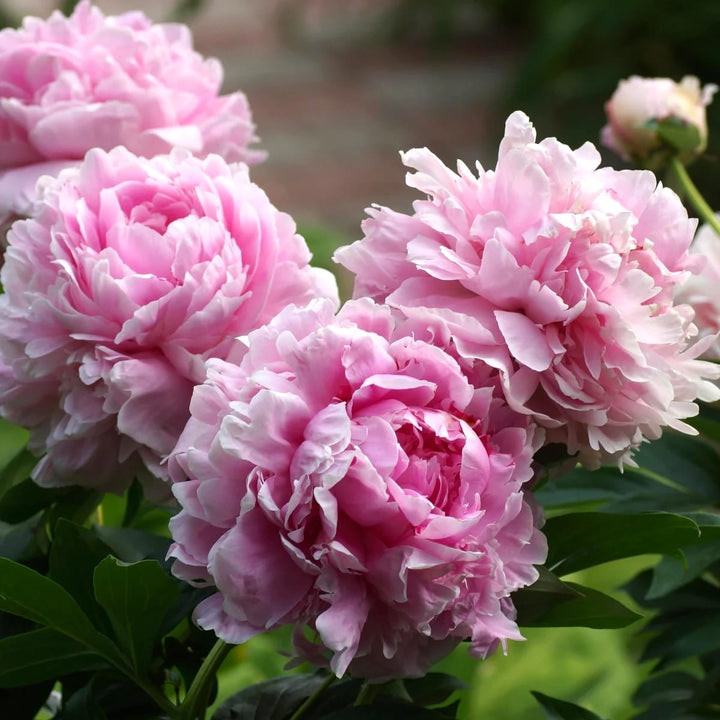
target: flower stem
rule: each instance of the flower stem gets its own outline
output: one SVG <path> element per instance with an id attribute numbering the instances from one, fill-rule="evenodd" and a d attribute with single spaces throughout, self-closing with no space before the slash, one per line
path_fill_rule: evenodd
<path id="1" fill-rule="evenodd" d="M 330 685 L 334 681 L 335 677 L 331 672 L 322 684 L 318 686 L 312 694 L 304 701 L 290 718 L 290 720 L 300 720 L 308 709 L 311 708 L 322 694 Z"/>
<path id="2" fill-rule="evenodd" d="M 679 181 L 689 200 L 697 212 L 699 218 L 712 227 L 716 234 L 720 235 L 720 222 L 713 211 L 695 185 L 682 162 L 675 155 L 671 160 L 671 165 Z"/>
<path id="3" fill-rule="evenodd" d="M 217 671 L 233 646 L 219 639 L 205 659 L 193 681 L 180 707 L 179 720 L 195 720 L 199 717 L 204 720 L 206 708 L 202 706 L 206 701 L 209 686 L 215 676 Z"/>

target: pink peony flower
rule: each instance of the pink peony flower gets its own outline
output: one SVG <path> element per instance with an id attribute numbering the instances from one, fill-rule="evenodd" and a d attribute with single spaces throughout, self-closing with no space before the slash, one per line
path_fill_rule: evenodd
<path id="1" fill-rule="evenodd" d="M 720 238 L 709 225 L 704 225 L 698 230 L 690 249 L 693 254 L 703 258 L 704 263 L 700 272 L 692 276 L 683 284 L 678 287 L 676 295 L 676 302 L 686 303 L 694 308 L 695 314 L 694 323 L 698 326 L 700 337 L 713 337 L 713 342 L 705 351 L 704 356 L 716 360 L 720 360 Z"/>
<path id="2" fill-rule="evenodd" d="M 261 189 L 250 182 L 245 165 L 230 165 L 214 154 L 201 161 L 183 150 L 145 160 L 120 147 L 108 152 L 91 150 L 82 165 L 41 181 L 41 196 L 33 218 L 16 222 L 10 232 L 5 264 L 0 275 L 6 294 L 0 297 L 0 413 L 9 420 L 31 429 L 31 450 L 47 453 L 35 470 L 35 480 L 43 485 L 76 483 L 116 491 L 123 489 L 143 464 L 162 476 L 158 463 L 173 448 L 188 417 L 192 387 L 204 379 L 204 361 L 210 357 L 226 357 L 234 338 L 264 323 L 290 302 L 305 302 L 317 296 L 338 298 L 332 274 L 309 266 L 310 255 L 291 218 L 273 207 Z"/>
<path id="3" fill-rule="evenodd" d="M 258 162 L 265 154 L 248 148 L 256 139 L 246 96 L 239 92 L 219 97 L 223 71 L 217 59 L 204 59 L 193 50 L 189 28 L 178 24 L 152 24 L 140 11 L 106 18 L 100 10 L 83 0 L 68 19 L 56 11 L 47 21 L 26 17 L 21 28 L 0 30 L 0 218 L 6 214 L 28 215 L 35 182 L 42 174 L 56 175 L 60 169 L 82 159 L 89 148 L 98 147 L 107 150 L 121 144 L 136 154 L 148 156 L 169 152 L 173 147 L 183 147 L 201 156 L 216 152 L 229 161 Z"/>
<path id="4" fill-rule="evenodd" d="M 675 287 L 687 279 L 692 264 L 687 251 L 695 227 L 675 193 L 658 185 L 651 172 L 598 169 L 599 155 L 590 143 L 574 151 L 552 138 L 536 144 L 534 130 L 523 112 L 510 115 L 494 172 L 478 167 L 478 178 L 459 162 L 457 175 L 425 148 L 404 153 L 403 161 L 417 172 L 408 176 L 408 184 L 429 196 L 415 202 L 412 216 L 376 206 L 362 226 L 366 237 L 336 252 L 336 259 L 355 274 L 355 297 L 367 295 L 411 313 L 430 310 L 445 322 L 459 356 L 496 369 L 509 405 L 547 428 L 547 441 L 562 443 L 591 468 L 603 461 L 624 463 L 643 439 L 658 438 L 664 426 L 694 433 L 681 419 L 697 413 L 696 398 L 716 399 L 720 393 L 707 378 L 717 377 L 718 369 L 695 358 L 703 347 L 689 345 L 695 331 L 690 307 L 672 305 Z"/>
<path id="5" fill-rule="evenodd" d="M 171 520 L 173 573 L 192 582 L 214 586 L 218 591 L 196 607 L 195 622 L 233 644 L 273 627 L 296 623 L 296 648 L 302 656 L 331 667 L 334 672 L 374 678 L 418 676 L 466 637 L 473 655 L 485 656 L 507 639 L 520 639 L 510 593 L 538 578 L 533 564 L 544 562 L 546 547 L 522 488 L 531 477 L 532 431 L 526 418 L 513 413 L 486 388 L 471 387 L 455 361 L 439 348 L 398 334 L 389 309 L 366 301 L 349 302 L 334 318 L 329 302 L 315 301 L 303 309 L 287 308 L 268 325 L 249 334 L 247 352 L 239 365 L 219 360 L 208 361 L 208 379 L 194 391 L 191 407 L 192 416 L 169 461 L 174 493 L 184 509 Z M 309 626 L 315 639 L 306 638 L 302 625 Z"/>
<path id="6" fill-rule="evenodd" d="M 645 78 L 634 76 L 620 82 L 617 89 L 605 106 L 608 123 L 602 130 L 602 143 L 624 158 L 645 159 L 663 144 L 656 130 L 647 126 L 650 121 L 660 121 L 673 118 L 697 129 L 699 144 L 691 151 L 697 155 L 705 149 L 707 141 L 706 107 L 717 90 L 717 85 L 707 85 L 702 89 L 697 77 L 687 76 L 679 83 L 667 78 Z"/>

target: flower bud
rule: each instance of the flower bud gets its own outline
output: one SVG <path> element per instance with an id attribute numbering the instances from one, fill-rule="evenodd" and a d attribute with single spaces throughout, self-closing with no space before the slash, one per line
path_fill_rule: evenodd
<path id="1" fill-rule="evenodd" d="M 693 76 L 685 76 L 679 84 L 668 78 L 644 78 L 634 76 L 620 82 L 617 89 L 605 106 L 608 123 L 602 130 L 602 143 L 626 159 L 647 160 L 659 151 L 670 151 L 688 158 L 701 153 L 705 149 L 707 142 L 706 106 L 710 103 L 718 86 L 710 85 L 701 88 L 699 80 Z"/>

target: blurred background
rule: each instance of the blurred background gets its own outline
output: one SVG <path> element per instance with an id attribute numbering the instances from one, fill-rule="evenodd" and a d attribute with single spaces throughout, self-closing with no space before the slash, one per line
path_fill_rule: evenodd
<path id="1" fill-rule="evenodd" d="M 191 25 L 197 51 L 220 58 L 225 68 L 225 91 L 242 90 L 248 96 L 267 161 L 252 170 L 254 180 L 264 188 L 277 208 L 292 213 L 320 263 L 329 267 L 333 248 L 360 238 L 364 209 L 374 202 L 405 212 L 416 195 L 406 188 L 398 151 L 426 145 L 451 166 L 457 160 L 493 167 L 505 118 L 514 108 L 526 111 L 534 122 L 540 137 L 555 136 L 574 147 L 588 140 L 597 144 L 604 118 L 603 105 L 621 79 L 633 74 L 679 78 L 686 74 L 697 74 L 703 84 L 720 81 L 717 41 L 720 26 L 719 0 L 625 0 L 621 4 L 600 0 L 188 0 L 156 0 L 141 7 L 141 0 L 96 0 L 108 15 L 140 8 L 156 22 L 175 18 Z M 442 665 L 469 684 L 462 701 L 462 717 L 534 720 L 544 717 L 528 692 L 535 690 L 584 705 L 603 716 L 619 720 L 632 716 L 631 693 L 647 669 L 636 664 L 642 644 L 631 627 L 628 631 L 528 630 L 528 643 L 516 643 L 484 663 L 469 659 L 462 647 Z M 235 650 L 222 676 L 221 695 L 279 673 L 286 661 L 276 650 L 287 643 L 287 633 L 280 632 L 257 639 Z M 694 166 L 693 174 L 712 206 L 720 207 L 720 198 L 708 179 L 717 169 L 720 146 L 720 107 L 709 106 L 710 141 L 708 151 Z M 25 14 L 46 17 L 59 4 L 67 13 L 75 3 L 46 0 L 3 0 L 0 4 L 0 24 L 16 25 Z M 643 558 L 627 563 L 615 563 L 583 574 L 581 582 L 607 590 L 617 588 L 645 563 Z M 619 166 L 619 160 L 605 152 L 604 162 Z"/>
<path id="2" fill-rule="evenodd" d="M 720 2 L 713 0 L 629 0 L 611 4 L 601 0 L 405 0 L 152 0 L 95 0 L 108 15 L 140 8 L 155 21 L 174 19 L 190 24 L 198 52 L 220 58 L 225 68 L 225 91 L 242 89 L 248 97 L 268 161 L 252 172 L 277 207 L 291 213 L 306 231 L 318 236 L 319 262 L 328 262 L 328 247 L 339 237 L 343 243 L 358 238 L 365 208 L 374 202 L 404 211 L 415 196 L 406 187 L 398 151 L 425 145 L 451 165 L 459 158 L 468 164 L 494 165 L 505 117 L 515 108 L 529 113 L 540 138 L 553 135 L 575 148 L 587 140 L 597 143 L 604 120 L 603 105 L 621 78 L 634 74 L 679 78 L 694 73 L 705 83 L 718 79 L 716 40 L 720 24 Z M 15 26 L 25 14 L 46 17 L 55 6 L 69 12 L 77 0 L 0 0 L 0 21 Z M 712 130 L 709 152 L 697 165 L 706 166 L 717 162 Z M 710 106 L 710 123 L 720 129 L 720 113 Z M 703 188 L 704 167 L 696 167 L 694 174 Z"/>

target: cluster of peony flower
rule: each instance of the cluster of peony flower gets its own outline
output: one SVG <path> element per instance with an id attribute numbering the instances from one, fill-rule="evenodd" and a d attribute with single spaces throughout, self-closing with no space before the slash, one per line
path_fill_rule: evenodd
<path id="1" fill-rule="evenodd" d="M 34 470 L 39 485 L 76 483 L 121 492 L 143 465 L 162 477 L 161 461 L 172 449 L 188 417 L 188 406 L 193 387 L 204 379 L 204 360 L 228 355 L 233 339 L 267 321 L 290 302 L 303 303 L 315 297 L 337 298 L 335 280 L 329 272 L 309 266 L 310 254 L 291 217 L 276 210 L 242 165 L 229 165 L 216 154 L 200 160 L 180 150 L 150 159 L 140 158 L 120 146 L 109 152 L 91 150 L 82 165 L 43 181 L 35 215 L 12 225 L 1 278 L 6 294 L 0 296 L 0 405 L 4 417 L 32 429 L 31 448 L 46 454 Z"/>
<path id="2" fill-rule="evenodd" d="M 297 653 L 334 671 L 377 679 L 420 675 L 464 638 L 482 658 L 509 639 L 520 638 L 511 593 L 534 582 L 547 551 L 529 489 L 537 449 L 558 441 L 586 464 L 629 461 L 634 447 L 696 412 L 695 398 L 718 398 L 715 367 L 699 359 L 691 308 L 673 304 L 673 293 L 694 267 L 687 250 L 694 227 L 677 197 L 647 173 L 603 169 L 591 144 L 574 151 L 552 138 L 537 144 L 530 121 L 520 112 L 509 117 L 496 170 L 453 173 L 426 149 L 405 153 L 412 186 L 427 194 L 411 216 L 376 208 L 364 225 L 366 237 L 336 255 L 356 275 L 355 298 L 340 309 L 332 274 L 309 266 L 310 254 L 290 217 L 276 209 L 248 175 L 253 129 L 243 95 L 217 98 L 220 68 L 194 54 L 184 28 L 151 24 L 138 12 L 109 19 L 83 1 L 71 18 L 26 21 L 22 30 L 0 32 L 0 134 L 5 190 L 49 160 L 58 176 L 40 179 L 30 209 L 12 196 L 3 211 L 31 213 L 9 230 L 0 301 L 0 415 L 31 430 L 30 448 L 42 456 L 33 475 L 44 486 L 75 483 L 120 493 L 138 475 L 170 480 L 181 509 L 171 522 L 175 575 L 216 590 L 196 608 L 195 621 L 233 643 L 274 627 L 294 624 Z"/>
<path id="3" fill-rule="evenodd" d="M 217 60 L 204 58 L 194 51 L 188 27 L 178 24 L 153 24 L 139 11 L 108 18 L 87 0 L 82 0 L 69 18 L 56 11 L 48 20 L 26 18 L 21 28 L 0 30 L 0 217 L 28 214 L 36 179 L 44 174 L 56 175 L 61 169 L 81 160 L 89 149 L 96 147 L 108 150 L 119 144 L 137 154 L 150 157 L 180 146 L 202 156 L 216 152 L 229 161 L 258 162 L 265 154 L 247 147 L 256 139 L 246 96 L 239 92 L 219 97 L 223 69 Z"/>
<path id="4" fill-rule="evenodd" d="M 317 301 L 303 309 L 289 308 L 247 337 L 247 351 L 239 365 L 216 360 L 208 362 L 208 378 L 192 397 L 192 416 L 170 460 L 174 489 L 183 509 L 172 521 L 174 572 L 189 581 L 214 585 L 217 591 L 195 609 L 195 622 L 231 642 L 240 642 L 269 628 L 296 622 L 296 647 L 317 665 L 327 662 L 338 677 L 346 671 L 372 678 L 419 676 L 463 639 L 470 638 L 470 652 L 483 658 L 502 641 L 520 638 L 509 593 L 536 580 L 535 564 L 543 563 L 547 551 L 522 488 L 532 478 L 533 430 L 526 417 L 505 411 L 490 387 L 472 387 L 456 361 L 439 348 L 401 333 L 389 309 L 366 301 L 349 302 L 335 318 L 329 303 Z M 303 635 L 303 624 L 313 629 L 319 645 Z"/>
<path id="5" fill-rule="evenodd" d="M 693 433 L 681 419 L 697 413 L 696 398 L 717 399 L 718 391 L 708 378 L 718 377 L 713 365 L 696 359 L 704 346 L 690 343 L 696 332 L 690 306 L 673 304 L 674 290 L 689 277 L 693 262 L 688 250 L 695 226 L 675 193 L 657 184 L 651 172 L 598 168 L 600 156 L 590 142 L 575 151 L 552 138 L 537 143 L 532 125 L 522 112 L 509 117 L 495 170 L 478 169 L 478 178 L 460 162 L 457 175 L 425 148 L 404 154 L 405 163 L 416 171 L 407 181 L 429 197 L 415 202 L 412 216 L 377 207 L 363 225 L 365 238 L 336 252 L 336 259 L 355 274 L 355 297 L 368 296 L 403 310 L 408 315 L 430 309 L 445 322 L 454 352 L 486 375 L 488 366 L 495 369 L 508 404 L 546 429 L 547 442 L 566 444 L 567 451 L 592 468 L 603 462 L 631 462 L 631 453 L 643 440 L 657 438 L 666 426 Z"/>

